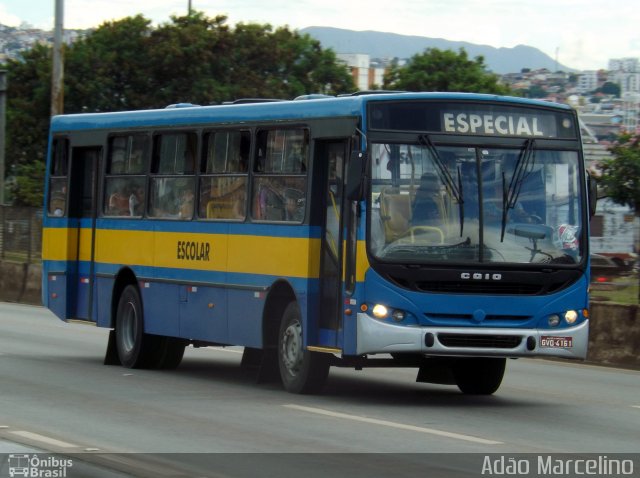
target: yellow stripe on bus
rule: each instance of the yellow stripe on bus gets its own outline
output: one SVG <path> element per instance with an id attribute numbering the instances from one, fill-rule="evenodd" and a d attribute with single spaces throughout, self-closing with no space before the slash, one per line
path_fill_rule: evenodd
<path id="1" fill-rule="evenodd" d="M 77 246 L 78 242 L 77 231 L 74 229 L 48 228 L 43 228 L 42 255 L 43 260 L 58 261 L 76 260 L 77 256 Z"/>
<path id="2" fill-rule="evenodd" d="M 110 264 L 126 264 L 153 267 L 224 271 L 236 273 L 262 274 L 280 276 L 306 278 L 318 278 L 320 269 L 320 239 L 234 235 L 118 230 L 96 230 L 95 247 L 95 262 Z M 77 260 L 77 232 L 72 229 L 44 229 L 43 260 Z M 80 238 L 80 260 L 90 261 L 91 230 L 82 230 Z"/>

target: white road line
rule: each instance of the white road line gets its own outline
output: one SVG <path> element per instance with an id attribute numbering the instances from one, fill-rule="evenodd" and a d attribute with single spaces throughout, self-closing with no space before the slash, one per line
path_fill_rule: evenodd
<path id="1" fill-rule="evenodd" d="M 12 431 L 8 433 L 10 433 L 35 441 L 48 444 L 54 446 L 62 448 L 75 448 L 79 446 L 77 445 L 73 444 L 45 436 L 39 434 L 26 431 Z"/>
<path id="2" fill-rule="evenodd" d="M 301 406 L 293 404 L 285 404 L 284 407 L 301 411 L 337 418 L 367 423 L 405 430 L 435 435 L 455 439 L 477 443 L 491 445 L 498 445 L 503 444 L 503 442 L 475 437 L 436 429 L 421 427 L 377 419 L 346 414 L 323 409 Z"/>
<path id="3" fill-rule="evenodd" d="M 640 405 L 636 405 L 632 406 L 632 408 L 636 408 L 640 409 Z"/>

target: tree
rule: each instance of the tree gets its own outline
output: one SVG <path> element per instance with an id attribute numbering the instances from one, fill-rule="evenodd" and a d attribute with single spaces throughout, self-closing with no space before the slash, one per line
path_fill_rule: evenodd
<path id="1" fill-rule="evenodd" d="M 531 85 L 527 91 L 527 97 L 530 98 L 544 98 L 547 96 L 547 92 L 542 86 L 538 85 Z"/>
<path id="2" fill-rule="evenodd" d="M 314 93 L 338 94 L 353 91 L 355 87 L 351 76 L 345 67 L 339 64 L 333 51 L 322 49 L 319 42 L 286 27 L 274 29 L 269 25 L 241 24 L 233 29 L 227 26 L 225 16 L 208 17 L 198 12 L 183 17 L 171 17 L 171 21 L 154 28 L 149 20 L 140 15 L 102 24 L 93 32 L 65 48 L 65 113 L 98 112 L 161 108 L 173 103 L 188 102 L 202 105 L 249 97 L 292 99 L 296 96 Z M 37 44 L 20 59 L 8 62 L 8 90 L 7 167 L 10 188 L 15 204 L 41 206 L 50 109 L 51 73 L 51 48 Z"/>
<path id="3" fill-rule="evenodd" d="M 229 94 L 234 85 L 228 84 L 228 72 L 234 68 L 232 57 L 233 45 L 233 33 L 225 24 L 227 19 L 224 15 L 211 18 L 197 12 L 183 17 L 171 17 L 171 22 L 160 26 L 149 34 L 147 57 L 147 88 L 153 93 L 146 101 L 148 107 L 163 108 L 170 104 L 184 102 L 205 105 L 230 99 Z"/>
<path id="4" fill-rule="evenodd" d="M 597 93 L 602 93 L 606 95 L 610 95 L 619 98 L 621 93 L 621 88 L 619 84 L 607 81 L 603 85 L 603 86 L 594 91 Z"/>
<path id="5" fill-rule="evenodd" d="M 23 54 L 21 59 L 11 60 L 7 63 L 8 77 L 6 147 L 7 183 L 9 195 L 15 205 L 41 206 L 43 202 L 43 178 L 50 110 L 51 84 L 51 49 L 41 45 L 37 45 Z"/>
<path id="6" fill-rule="evenodd" d="M 117 111 L 149 107 L 149 102 L 155 93 L 149 88 L 148 53 L 148 46 L 150 31 L 150 21 L 140 15 L 116 21 L 104 23 L 85 38 L 78 40 L 65 50 L 65 113 Z"/>
<path id="7" fill-rule="evenodd" d="M 470 60 L 465 50 L 461 49 L 457 52 L 432 48 L 413 56 L 405 66 L 394 65 L 385 73 L 384 78 L 383 88 L 388 89 L 412 91 L 467 92 L 505 94 L 509 92 L 508 87 L 499 84 L 497 75 L 488 72 L 482 56 L 477 56 L 474 60 Z"/>
<path id="8" fill-rule="evenodd" d="M 613 157 L 602 162 L 600 166 L 602 172 L 599 181 L 604 187 L 608 196 L 617 203 L 630 206 L 634 209 L 636 216 L 640 218 L 640 134 L 623 133 L 610 149 Z"/>
<path id="9" fill-rule="evenodd" d="M 604 160 L 600 165 L 601 173 L 599 182 L 604 188 L 608 197 L 618 204 L 626 205 L 634 209 L 637 227 L 635 242 L 635 251 L 639 253 L 640 225 L 640 133 L 623 133 L 610 149 L 613 155 L 611 159 Z M 637 297 L 640 303 L 640 287 Z"/>

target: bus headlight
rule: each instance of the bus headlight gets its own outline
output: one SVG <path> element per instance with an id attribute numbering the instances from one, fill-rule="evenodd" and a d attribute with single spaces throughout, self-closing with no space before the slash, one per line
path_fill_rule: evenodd
<path id="1" fill-rule="evenodd" d="M 572 324 L 575 323 L 578 318 L 578 313 L 574 310 L 570 310 L 566 312 L 565 312 L 564 316 L 565 320 L 568 324 Z"/>
<path id="2" fill-rule="evenodd" d="M 372 309 L 372 313 L 375 318 L 381 319 L 386 318 L 388 314 L 388 310 L 385 306 L 380 304 L 376 304 Z"/>
<path id="3" fill-rule="evenodd" d="M 548 323 L 550 327 L 557 327 L 559 324 L 561 319 L 559 315 L 557 314 L 552 314 L 554 315 L 550 315 L 548 319 Z"/>

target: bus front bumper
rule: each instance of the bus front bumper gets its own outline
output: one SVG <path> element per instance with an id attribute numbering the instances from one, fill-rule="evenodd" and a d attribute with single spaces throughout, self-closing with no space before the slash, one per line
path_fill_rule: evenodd
<path id="1" fill-rule="evenodd" d="M 383 353 L 417 353 L 436 356 L 533 357 L 554 357 L 574 359 L 585 359 L 587 354 L 589 326 L 588 319 L 573 327 L 555 330 L 473 327 L 441 327 L 403 326 L 380 321 L 364 313 L 357 313 L 357 355 Z"/>

